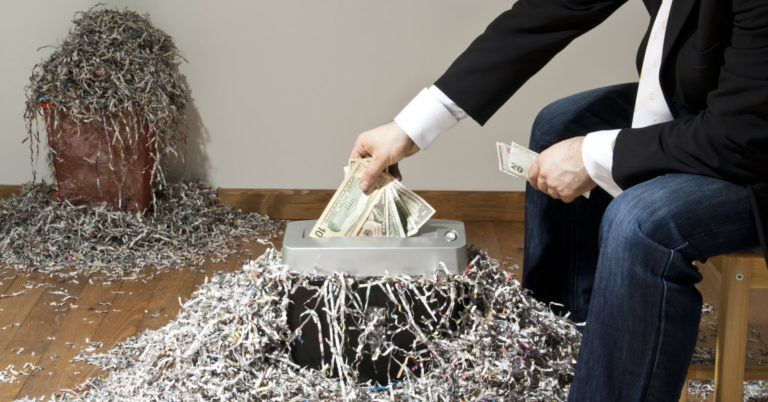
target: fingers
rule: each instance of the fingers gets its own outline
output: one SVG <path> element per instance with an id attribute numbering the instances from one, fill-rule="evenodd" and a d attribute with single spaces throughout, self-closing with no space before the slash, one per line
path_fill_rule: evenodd
<path id="1" fill-rule="evenodd" d="M 554 174 L 551 168 L 551 164 L 547 164 L 548 161 L 544 151 L 534 162 L 528 169 L 529 179 L 530 183 L 533 188 L 546 194 L 554 199 L 559 199 L 567 203 L 571 202 L 577 198 L 580 194 L 575 192 L 568 183 L 564 183 L 562 177 Z"/>
<path id="2" fill-rule="evenodd" d="M 389 166 L 389 173 L 398 180 L 402 182 L 402 175 L 397 162 L 394 164 Z"/>
<path id="3" fill-rule="evenodd" d="M 541 174 L 541 170 L 539 162 L 539 158 L 537 158 L 528 170 L 530 184 L 533 188 L 546 194 L 555 199 L 560 199 L 566 202 L 573 201 L 574 197 L 564 197 L 560 190 L 554 186 L 550 185 L 549 181 L 546 176 Z M 571 200 L 566 201 L 569 198 Z"/>
<path id="4" fill-rule="evenodd" d="M 354 144 L 349 158 L 352 159 L 362 158 L 366 157 L 371 156 L 367 150 L 365 145 L 363 134 L 360 134 L 357 138 Z"/>
<path id="5" fill-rule="evenodd" d="M 539 190 L 540 191 L 554 198 L 559 198 L 555 196 L 558 195 L 552 191 L 551 190 L 548 186 L 547 182 L 543 179 L 539 179 L 537 186 Z"/>
<path id="6" fill-rule="evenodd" d="M 373 157 L 371 160 L 369 165 L 362 175 L 361 180 L 359 184 L 360 188 L 365 192 L 369 191 L 373 185 L 376 181 L 379 175 L 384 169 L 387 165 L 386 160 L 382 158 Z"/>
<path id="7" fill-rule="evenodd" d="M 566 196 L 559 198 L 565 203 L 569 203 L 573 202 L 576 198 L 575 196 L 569 195 L 570 196 Z"/>
<path id="8" fill-rule="evenodd" d="M 360 188 L 364 191 L 368 191 L 373 185 L 378 175 L 387 165 L 391 166 L 391 174 L 399 180 L 403 179 L 396 162 L 419 151 L 418 147 L 408 135 L 394 122 L 391 122 L 374 129 L 364 132 L 358 136 L 350 154 L 350 158 L 360 158 L 371 157 L 372 159 L 360 182 Z"/>
<path id="9" fill-rule="evenodd" d="M 528 171 L 529 178 L 529 182 L 531 185 L 535 190 L 539 190 L 538 182 L 539 176 L 539 170 L 538 157 L 529 168 Z"/>

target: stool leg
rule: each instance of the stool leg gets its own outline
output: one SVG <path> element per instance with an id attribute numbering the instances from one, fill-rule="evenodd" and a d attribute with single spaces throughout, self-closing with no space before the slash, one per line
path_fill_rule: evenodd
<path id="1" fill-rule="evenodd" d="M 722 259 L 720 299 L 720 311 L 717 338 L 715 372 L 715 401 L 719 402 L 732 401 L 742 401 L 743 392 L 749 299 L 752 270 L 749 259 L 727 256 Z"/>

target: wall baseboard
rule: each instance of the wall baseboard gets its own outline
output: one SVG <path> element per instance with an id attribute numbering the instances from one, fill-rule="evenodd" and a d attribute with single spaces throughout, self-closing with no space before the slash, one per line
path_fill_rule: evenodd
<path id="1" fill-rule="evenodd" d="M 0 199 L 4 199 L 17 194 L 20 192 L 21 186 L 19 185 L 0 185 Z"/>
<path id="2" fill-rule="evenodd" d="M 436 209 L 435 218 L 469 221 L 505 221 L 524 222 L 524 192 L 472 191 L 415 191 Z M 318 219 L 335 190 L 300 190 L 278 189 L 237 189 L 219 188 L 218 193 L 222 204 L 247 212 L 255 212 L 278 219 Z M 0 199 L 19 193 L 21 185 L 0 185 Z"/>
<path id="3" fill-rule="evenodd" d="M 469 221 L 513 221 L 522 222 L 524 218 L 524 192 L 466 191 L 415 191 L 436 209 L 435 218 Z M 255 212 L 279 219 L 318 219 L 335 190 L 297 190 L 275 189 L 220 189 L 219 194 L 222 204 L 238 208 L 246 212 Z"/>

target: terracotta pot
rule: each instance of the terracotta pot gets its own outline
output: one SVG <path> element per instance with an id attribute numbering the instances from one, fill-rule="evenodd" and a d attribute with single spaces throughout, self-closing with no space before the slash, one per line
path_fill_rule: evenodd
<path id="1" fill-rule="evenodd" d="M 132 133 L 133 128 L 121 125 L 119 137 L 122 141 L 125 155 L 121 155 L 121 147 L 114 143 L 115 136 L 114 129 L 105 129 L 104 123 L 100 121 L 81 124 L 78 131 L 78 126 L 63 112 L 48 108 L 44 108 L 49 146 L 53 153 L 53 168 L 57 186 L 57 194 L 60 201 L 66 200 L 75 205 L 98 205 L 105 202 L 117 209 L 145 214 L 150 210 L 152 196 L 152 169 L 154 162 L 154 146 L 153 135 L 146 126 L 141 134 Z M 58 117 L 58 122 L 54 126 L 54 117 Z M 111 146 L 107 146 L 107 135 Z"/>

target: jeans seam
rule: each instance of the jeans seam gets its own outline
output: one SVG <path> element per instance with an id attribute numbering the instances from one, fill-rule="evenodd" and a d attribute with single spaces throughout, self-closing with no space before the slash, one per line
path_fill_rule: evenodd
<path id="1" fill-rule="evenodd" d="M 654 375 L 655 374 L 661 352 L 661 347 L 663 343 L 663 336 L 666 323 L 664 318 L 667 305 L 668 284 L 666 278 L 667 273 L 674 257 L 674 251 L 670 251 L 670 255 L 666 266 L 661 277 L 664 291 L 663 290 L 660 316 L 660 323 L 657 338 L 657 342 L 653 365 L 652 364 L 653 369 L 649 377 L 645 393 L 647 399 L 649 389 Z"/>
<path id="2" fill-rule="evenodd" d="M 648 401 L 648 393 L 659 361 L 659 357 L 661 353 L 661 348 L 663 335 L 665 328 L 665 322 L 664 317 L 667 305 L 668 283 L 666 277 L 670 267 L 672 264 L 676 250 L 686 246 L 688 241 L 674 249 L 667 248 L 647 236 L 638 225 L 638 233 L 648 241 L 668 251 L 669 256 L 663 270 L 661 271 L 660 276 L 663 289 L 658 317 L 659 324 L 657 333 L 655 339 L 655 344 L 650 373 L 646 377 L 646 384 L 642 392 L 641 400 Z"/>
<path id="3" fill-rule="evenodd" d="M 672 250 L 676 251 L 683 247 L 690 245 L 693 241 L 695 243 L 697 240 L 711 236 L 715 233 L 717 233 L 722 229 L 732 227 L 728 224 L 724 224 L 708 232 L 707 234 L 702 233 L 690 238 L 686 243 L 679 247 Z M 746 225 L 739 228 L 739 230 L 732 229 L 726 232 L 738 232 L 751 230 L 755 227 L 752 225 Z M 693 246 L 698 253 L 700 251 L 697 246 Z M 700 257 L 689 258 L 692 260 L 698 260 Z M 708 258 L 713 256 L 709 256 Z"/>
<path id="4" fill-rule="evenodd" d="M 569 281 L 571 304 L 572 308 L 577 309 L 580 311 L 585 311 L 582 307 L 581 295 L 577 286 L 577 278 L 581 270 L 579 269 L 580 265 L 576 258 L 572 258 L 569 271 L 570 275 Z M 576 242 L 570 242 L 569 247 L 570 255 L 576 255 L 573 251 L 574 246 Z M 574 232 L 573 228 L 569 228 L 572 234 Z M 570 225 L 573 226 L 573 223 Z"/>

